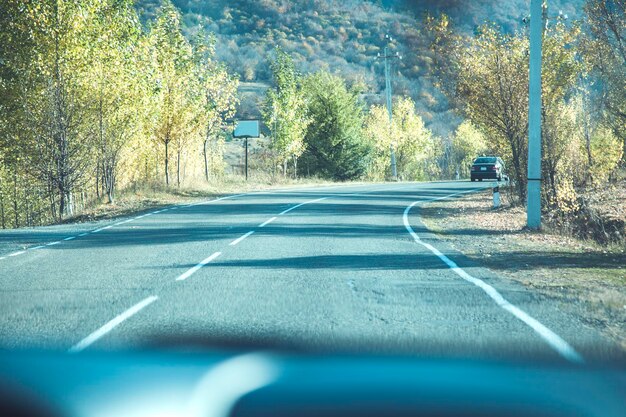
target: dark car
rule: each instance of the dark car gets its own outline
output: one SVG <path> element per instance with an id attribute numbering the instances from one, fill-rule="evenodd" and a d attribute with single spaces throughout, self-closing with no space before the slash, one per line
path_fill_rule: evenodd
<path id="1" fill-rule="evenodd" d="M 481 181 L 484 179 L 495 179 L 499 181 L 503 179 L 504 175 L 505 165 L 501 158 L 493 156 L 487 156 L 483 157 L 479 157 L 475 159 L 471 167 L 471 181 Z"/>

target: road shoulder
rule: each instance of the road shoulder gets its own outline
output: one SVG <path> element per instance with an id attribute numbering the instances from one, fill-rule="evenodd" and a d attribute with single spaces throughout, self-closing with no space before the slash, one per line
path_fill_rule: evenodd
<path id="1" fill-rule="evenodd" d="M 502 277 L 522 284 L 533 291 L 557 302 L 562 310 L 579 317 L 582 323 L 599 331 L 619 344 L 626 350 L 626 329 L 623 325 L 626 321 L 626 247 L 602 247 L 595 244 L 544 232 L 538 233 L 523 230 L 525 217 L 524 208 L 508 207 L 497 210 L 492 209 L 491 189 L 456 199 L 430 202 L 420 208 L 420 217 L 427 228 L 473 261 L 490 269 Z"/>

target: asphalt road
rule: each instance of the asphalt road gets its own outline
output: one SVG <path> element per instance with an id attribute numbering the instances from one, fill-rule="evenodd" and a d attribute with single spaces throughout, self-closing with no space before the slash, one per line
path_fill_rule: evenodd
<path id="1" fill-rule="evenodd" d="M 609 341 L 552 302 L 473 263 L 428 232 L 419 219 L 419 203 L 490 186 L 485 183 L 443 182 L 357 185 L 293 189 L 242 195 L 104 222 L 0 232 L 0 348 L 42 348 L 74 351 L 119 349 L 222 344 L 275 345 L 300 348 L 412 353 L 453 357 L 541 358 L 574 361 L 611 358 L 619 350 Z"/>

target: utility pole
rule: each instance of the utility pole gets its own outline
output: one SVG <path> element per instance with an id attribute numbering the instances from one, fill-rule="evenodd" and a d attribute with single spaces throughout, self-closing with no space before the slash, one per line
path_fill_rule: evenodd
<path id="1" fill-rule="evenodd" d="M 393 59 L 397 59 L 401 60 L 402 58 L 397 52 L 394 54 L 390 54 L 388 46 L 385 46 L 383 55 L 381 57 L 380 53 L 377 55 L 378 59 L 384 59 L 385 82 L 386 102 L 386 106 L 388 111 L 389 123 L 389 133 L 391 136 L 392 117 L 393 119 L 392 110 L 392 93 L 390 61 Z M 393 141 L 391 141 L 390 146 L 391 168 L 393 180 L 397 180 L 397 170 L 395 152 L 393 145 Z M 388 34 L 384 37 L 391 43 L 392 39 Z"/>
<path id="2" fill-rule="evenodd" d="M 541 76 L 542 64 L 542 47 L 543 35 L 548 26 L 548 13 L 547 0 L 531 0 L 531 16 L 536 18 L 524 17 L 523 23 L 530 26 L 530 47 L 529 80 L 528 145 L 527 228 L 532 229 L 541 229 L 541 147 L 541 134 L 542 84 Z M 559 21 L 567 20 L 568 16 L 561 11 L 554 18 Z"/>
<path id="3" fill-rule="evenodd" d="M 539 229 L 541 225 L 541 119 L 542 93 L 541 78 L 542 56 L 543 18 L 543 0 L 531 0 L 530 40 L 529 90 L 528 133 L 528 166 L 527 207 L 527 228 L 532 229 Z"/>

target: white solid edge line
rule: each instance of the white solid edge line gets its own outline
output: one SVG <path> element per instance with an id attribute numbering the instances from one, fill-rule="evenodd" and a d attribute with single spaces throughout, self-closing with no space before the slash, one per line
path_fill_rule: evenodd
<path id="1" fill-rule="evenodd" d="M 254 233 L 254 231 L 250 231 L 240 237 L 229 244 L 230 246 L 234 246 L 236 245 Z"/>
<path id="2" fill-rule="evenodd" d="M 7 255 L 7 257 L 12 257 L 20 255 L 26 252 L 27 251 L 18 251 Z"/>
<path id="3" fill-rule="evenodd" d="M 51 242 L 46 244 L 45 246 L 52 246 L 62 243 L 59 241 L 54 241 L 56 242 Z"/>
<path id="4" fill-rule="evenodd" d="M 278 218 L 276 217 L 272 217 L 261 224 L 257 227 L 261 228 L 265 227 L 268 224 L 272 222 Z"/>
<path id="5" fill-rule="evenodd" d="M 83 339 L 67 351 L 70 353 L 78 353 L 85 349 L 108 333 L 124 321 L 131 317 L 158 299 L 158 296 L 150 296 L 127 310 L 110 321 Z"/>
<path id="6" fill-rule="evenodd" d="M 330 198 L 328 197 L 323 197 L 321 198 L 320 198 L 308 201 L 298 204 L 279 213 L 279 216 L 282 215 L 286 214 L 291 211 L 296 209 L 304 205 L 320 201 Z"/>
<path id="7" fill-rule="evenodd" d="M 513 315 L 526 324 L 533 330 L 547 343 L 564 358 L 572 362 L 579 363 L 585 362 L 580 354 L 564 340 L 559 336 L 540 322 L 519 308 L 512 304 L 507 300 L 493 287 L 482 280 L 474 277 L 461 268 L 453 261 L 430 244 L 422 241 L 410 225 L 408 218 L 408 214 L 413 207 L 420 202 L 424 202 L 424 199 L 413 203 L 406 207 L 403 216 L 403 220 L 405 227 L 413 238 L 415 242 L 423 246 L 429 250 L 439 258 L 454 272 L 464 280 L 473 284 L 481 289 L 499 306 Z M 470 192 L 476 190 L 471 190 L 457 193 L 431 200 L 431 201 L 438 200 Z"/>
<path id="8" fill-rule="evenodd" d="M 76 236 L 69 236 L 71 237 L 67 237 L 62 240 L 67 241 L 68 241 L 72 240 L 76 238 Z"/>
<path id="9" fill-rule="evenodd" d="M 45 248 L 45 245 L 37 245 L 39 246 L 30 247 L 29 250 L 36 250 L 40 249 Z"/>
<path id="10" fill-rule="evenodd" d="M 221 252 L 216 252 L 211 255 L 181 275 L 177 278 L 176 277 L 176 281 L 182 281 L 186 279 L 192 275 L 200 269 L 221 255 Z"/>

